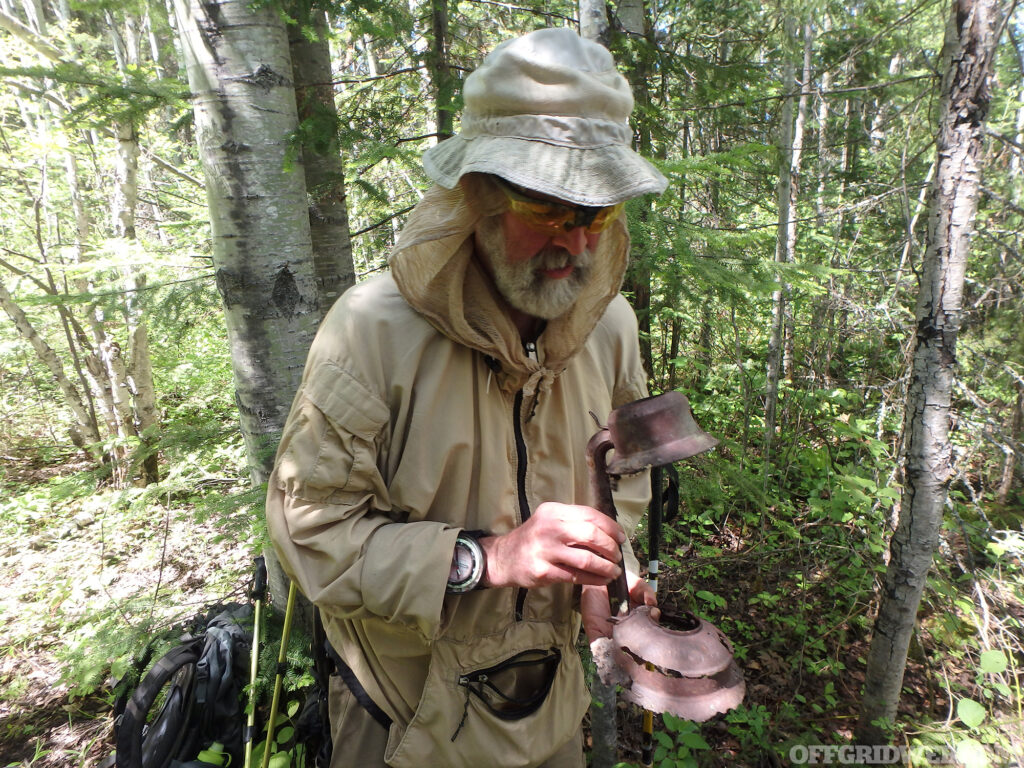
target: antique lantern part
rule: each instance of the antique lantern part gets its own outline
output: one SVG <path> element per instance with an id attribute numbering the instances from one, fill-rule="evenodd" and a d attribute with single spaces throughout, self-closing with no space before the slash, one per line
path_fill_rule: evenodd
<path id="1" fill-rule="evenodd" d="M 612 411 L 609 417 L 608 428 L 615 451 L 608 463 L 608 473 L 615 475 L 633 474 L 649 467 L 669 464 L 704 452 L 718 444 L 718 440 L 702 430 L 695 422 L 686 396 L 679 392 L 672 391 L 628 403 Z"/>
<path id="2" fill-rule="evenodd" d="M 701 722 L 728 711 L 741 703 L 745 693 L 743 674 L 733 659 L 729 642 L 714 626 L 689 614 L 677 617 L 662 614 L 662 619 L 671 626 L 662 626 L 653 620 L 649 606 L 635 609 L 615 624 L 612 641 L 615 665 L 628 682 L 624 683 L 623 698 L 655 712 L 667 712 L 686 719 Z"/>
<path id="3" fill-rule="evenodd" d="M 732 647 L 727 638 L 713 625 L 688 613 L 678 617 L 662 613 L 660 624 L 652 618 L 650 606 L 638 606 L 615 624 L 613 631 L 613 644 L 633 657 L 653 665 L 663 674 L 677 674 L 687 678 L 709 677 L 724 671 L 733 661 Z M 683 627 L 676 630 L 672 626 Z"/>

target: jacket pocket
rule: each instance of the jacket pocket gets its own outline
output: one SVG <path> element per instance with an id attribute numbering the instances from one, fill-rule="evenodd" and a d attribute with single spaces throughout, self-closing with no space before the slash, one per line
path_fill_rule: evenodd
<path id="1" fill-rule="evenodd" d="M 425 764 L 457 768 L 483 765 L 524 768 L 540 765 L 575 735 L 589 704 L 581 663 L 569 638 L 570 630 L 539 622 L 521 622 L 498 634 L 463 643 L 442 639 L 435 643 L 424 691 L 412 720 L 404 729 L 397 723 L 392 726 L 385 756 L 387 764 L 396 768 L 420 768 Z"/>
<path id="2" fill-rule="evenodd" d="M 543 704 L 551 690 L 561 658 L 561 651 L 557 648 L 524 651 L 496 665 L 459 676 L 459 685 L 466 689 L 466 702 L 460 727 L 464 724 L 468 711 L 471 695 L 476 696 L 493 716 L 506 720 L 517 720 L 532 714 Z M 457 731 L 453 736 L 453 741 L 458 735 Z"/>

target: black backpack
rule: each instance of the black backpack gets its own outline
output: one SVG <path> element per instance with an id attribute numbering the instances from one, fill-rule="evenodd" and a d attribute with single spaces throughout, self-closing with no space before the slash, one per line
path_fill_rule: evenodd
<path id="1" fill-rule="evenodd" d="M 252 606 L 231 603 L 210 619 L 199 635 L 186 634 L 180 643 L 162 656 L 137 685 L 118 720 L 116 728 L 116 768 L 170 768 L 195 759 L 201 751 L 218 742 L 230 757 L 230 765 L 241 766 L 243 757 L 243 729 L 245 718 L 242 694 L 249 677 L 249 663 L 252 640 Z"/>

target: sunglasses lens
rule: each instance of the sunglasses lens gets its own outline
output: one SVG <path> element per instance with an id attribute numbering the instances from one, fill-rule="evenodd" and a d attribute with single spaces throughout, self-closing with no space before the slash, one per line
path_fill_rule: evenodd
<path id="1" fill-rule="evenodd" d="M 614 205 L 605 207 L 600 210 L 594 218 L 590 225 L 587 227 L 588 231 L 595 234 L 602 231 L 615 221 L 621 213 L 624 206 L 620 203 Z"/>
<path id="2" fill-rule="evenodd" d="M 608 227 L 620 214 L 623 208 L 622 203 L 597 209 L 582 207 L 571 207 L 529 198 L 508 188 L 502 183 L 501 188 L 505 193 L 509 203 L 509 209 L 518 216 L 531 228 L 539 232 L 553 237 L 577 227 L 583 227 L 591 234 L 599 233 Z"/>

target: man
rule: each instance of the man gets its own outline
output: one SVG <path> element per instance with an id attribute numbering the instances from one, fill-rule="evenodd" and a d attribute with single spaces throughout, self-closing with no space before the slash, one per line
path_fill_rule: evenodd
<path id="1" fill-rule="evenodd" d="M 267 513 L 272 539 L 286 569 L 321 612 L 341 677 L 332 680 L 331 713 L 335 767 L 583 766 L 580 722 L 590 702 L 575 644 L 582 618 L 591 637 L 608 632 L 607 584 L 626 566 L 633 600 L 651 602 L 626 541 L 647 500 L 647 478 L 622 480 L 616 498 L 626 529 L 590 507 L 585 443 L 613 408 L 646 395 L 635 317 L 619 291 L 630 244 L 620 204 L 632 196 L 664 190 L 665 178 L 629 148 L 630 89 L 606 50 L 566 29 L 546 29 L 502 43 L 465 82 L 462 132 L 425 153 L 424 168 L 437 183 L 411 214 L 390 261 L 391 273 L 354 287 L 331 310 L 314 342 L 271 477 Z"/>

